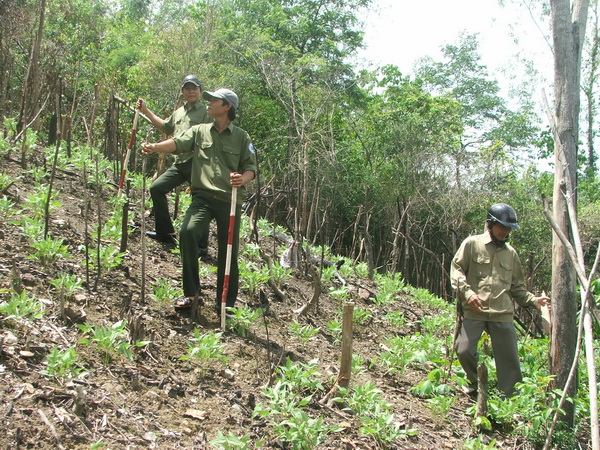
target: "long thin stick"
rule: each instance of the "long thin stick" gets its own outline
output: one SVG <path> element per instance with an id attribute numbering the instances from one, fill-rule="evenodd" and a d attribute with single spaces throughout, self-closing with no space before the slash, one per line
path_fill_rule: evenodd
<path id="1" fill-rule="evenodd" d="M 230 218 L 228 232 L 227 254 L 226 259 L 225 272 L 223 282 L 223 286 L 221 302 L 221 329 L 225 330 L 226 309 L 227 293 L 228 295 L 230 274 L 232 250 L 235 221 L 237 197 L 237 188 L 232 186 L 232 192 L 230 214 Z"/>
<path id="2" fill-rule="evenodd" d="M 118 187 L 118 195 L 120 195 L 123 188 L 130 157 L 132 149 L 135 143 L 137 131 L 137 127 L 139 115 L 139 110 L 136 110 L 134 117 L 130 138 L 124 162 L 122 168 L 121 175 Z"/>
<path id="3" fill-rule="evenodd" d="M 142 183 L 141 208 L 141 251 L 142 255 L 141 268 L 141 284 L 140 303 L 145 305 L 146 265 L 146 250 L 145 239 L 146 235 L 145 220 L 146 187 L 146 164 L 147 158 L 144 154 L 142 161 Z"/>

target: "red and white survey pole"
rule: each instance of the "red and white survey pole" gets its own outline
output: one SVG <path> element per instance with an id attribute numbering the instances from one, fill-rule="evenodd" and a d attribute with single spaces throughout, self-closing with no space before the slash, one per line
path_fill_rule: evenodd
<path id="1" fill-rule="evenodd" d="M 226 315 L 226 304 L 229 287 L 230 273 L 232 254 L 232 249 L 234 232 L 236 211 L 237 195 L 237 188 L 232 186 L 232 192 L 230 214 L 230 218 L 228 230 L 228 236 L 226 260 L 221 301 L 221 329 L 225 331 Z"/>
<path id="2" fill-rule="evenodd" d="M 128 165 L 132 149 L 135 143 L 136 139 L 138 120 L 140 111 L 136 108 L 130 138 L 124 162 L 122 168 L 121 175 L 118 187 L 118 195 L 120 195 L 122 191 L 124 184 Z"/>

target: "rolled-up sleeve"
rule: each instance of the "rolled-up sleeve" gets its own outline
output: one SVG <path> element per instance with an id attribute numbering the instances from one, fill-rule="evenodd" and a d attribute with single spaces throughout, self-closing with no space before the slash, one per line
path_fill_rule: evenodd
<path id="1" fill-rule="evenodd" d="M 174 153 L 175 154 L 190 152 L 194 149 L 194 144 L 196 136 L 196 131 L 198 126 L 193 126 L 177 137 L 174 137 L 173 139 L 176 145 L 176 149 Z"/>

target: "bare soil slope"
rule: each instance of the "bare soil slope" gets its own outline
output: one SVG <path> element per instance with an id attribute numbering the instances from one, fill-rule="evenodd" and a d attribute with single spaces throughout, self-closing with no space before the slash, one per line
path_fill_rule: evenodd
<path id="1" fill-rule="evenodd" d="M 287 300 L 279 298 L 266 286 L 252 299 L 241 289 L 239 305 L 266 308 L 265 323 L 256 324 L 247 338 L 228 331 L 222 337 L 227 362 L 200 363 L 180 360 L 186 353 L 195 328 L 201 332 L 218 331 L 219 321 L 213 309 L 215 273 L 204 278 L 200 319 L 194 323 L 188 314 L 176 313 L 170 304 L 159 304 L 150 297 L 156 279 L 181 280 L 179 258 L 169 247 L 146 239 L 146 296 L 141 296 L 141 235 L 139 227 L 133 227 L 124 264 L 102 275 L 97 284 L 92 271 L 89 290 L 84 287 L 67 305 L 72 319 L 61 320 L 58 292 L 49 282 L 65 271 L 86 280 L 83 247 L 85 231 L 84 206 L 88 197 L 94 210 L 97 204 L 96 191 L 75 172 L 67 169 L 58 172 L 54 183 L 61 205 L 51 216 L 49 235 L 64 239 L 71 256 L 45 268 L 29 257 L 33 252 L 21 230 L 6 217 L 0 217 L 0 289 L 20 287 L 44 304 L 45 313 L 40 320 L 13 320 L 0 317 L 0 354 L 1 448 L 87 448 L 99 442 L 112 449 L 155 448 L 216 448 L 209 443 L 219 430 L 250 438 L 251 447 L 262 438 L 264 448 L 293 448 L 277 440 L 266 420 L 253 416 L 254 405 L 265 401 L 262 391 L 274 378 L 274 369 L 290 358 L 294 363 L 315 360 L 325 389 L 315 392 L 307 409 L 310 417 L 323 417 L 326 423 L 339 426 L 341 431 L 329 434 L 321 449 L 383 449 L 384 445 L 361 433 L 356 416 L 333 405 L 319 403 L 332 387 L 339 370 L 340 346 L 327 330 L 327 323 L 337 317 L 341 302 L 329 297 L 325 285 L 317 309 L 299 319 L 301 324 L 319 328 L 320 332 L 306 343 L 292 336 L 288 325 L 298 317 L 293 311 L 310 300 L 314 289 L 310 277 L 297 274 L 282 287 Z M 437 311 L 428 311 L 404 292 L 398 292 L 399 301 L 382 309 L 371 302 L 378 288 L 366 279 L 349 279 L 351 296 L 357 307 L 371 311 L 372 320 L 354 328 L 353 352 L 362 358 L 363 370 L 352 378 L 351 386 L 369 383 L 376 385 L 389 405 L 399 428 L 416 429 L 418 433 L 391 444 L 386 448 L 458 448 L 473 434 L 464 410 L 472 401 L 461 393 L 445 419 L 432 413 L 425 400 L 412 396 L 410 388 L 425 378 L 429 368 L 411 364 L 403 374 L 388 374 L 375 361 L 390 336 L 415 334 L 420 319 Z M 87 323 L 93 326 L 108 326 L 126 318 L 131 337 L 152 343 L 133 352 L 133 360 L 118 355 L 109 360 L 93 346 L 79 342 L 85 335 L 73 322 Z M 54 346 L 63 349 L 74 346 L 86 375 L 73 380 L 57 380 L 41 374 L 47 356 Z M 1 159 L 0 172 L 21 178 L 4 192 L 20 210 L 34 186 L 33 180 L 12 158 Z M 381 318 L 394 309 L 403 309 L 407 320 L 403 329 L 395 329 Z M 114 186 L 105 186 L 100 201 L 105 221 L 109 208 L 104 199 L 115 192 Z M 261 237 L 261 248 L 275 258 L 272 239 Z M 130 224 L 139 221 L 139 202 L 131 206 Z M 214 264 L 216 249 L 211 247 L 204 265 Z M 94 212 L 89 222 L 98 221 Z M 5 290 L 2 301 L 10 297 Z M 149 230 L 153 220 L 146 219 Z"/>

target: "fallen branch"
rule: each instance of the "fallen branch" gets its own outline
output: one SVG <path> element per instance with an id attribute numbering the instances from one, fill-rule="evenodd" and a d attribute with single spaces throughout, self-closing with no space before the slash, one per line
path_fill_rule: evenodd
<path id="1" fill-rule="evenodd" d="M 42 410 L 38 409 L 37 411 L 41 418 L 43 422 L 47 425 L 51 432 L 54 438 L 56 439 L 58 446 L 61 450 L 65 448 L 62 444 L 61 441 L 60 437 L 57 432 L 55 428 L 50 422 Z"/>
<path id="2" fill-rule="evenodd" d="M 308 269 L 313 280 L 313 295 L 310 301 L 300 308 L 292 311 L 299 316 L 301 316 L 305 314 L 317 305 L 322 290 L 322 286 L 320 278 L 318 273 L 315 268 L 312 264 L 308 264 Z"/>

